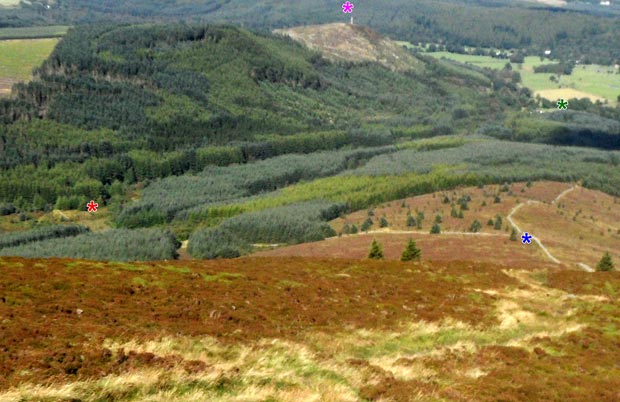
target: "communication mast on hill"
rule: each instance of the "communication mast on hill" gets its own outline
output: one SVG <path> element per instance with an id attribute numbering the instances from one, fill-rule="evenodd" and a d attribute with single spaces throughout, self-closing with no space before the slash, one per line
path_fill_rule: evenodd
<path id="1" fill-rule="evenodd" d="M 352 16 L 354 5 L 350 1 L 346 1 L 342 6 L 343 11 L 345 14 L 347 13 L 351 14 L 351 20 L 350 22 L 352 26 L 353 24 L 353 14 Z"/>

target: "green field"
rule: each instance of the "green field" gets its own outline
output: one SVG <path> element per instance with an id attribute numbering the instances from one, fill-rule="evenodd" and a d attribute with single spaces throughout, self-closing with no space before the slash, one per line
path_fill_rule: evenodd
<path id="1" fill-rule="evenodd" d="M 55 25 L 53 26 L 41 26 L 18 28 L 0 28 L 0 39 L 18 39 L 41 38 L 61 37 L 65 35 L 70 27 L 63 25 Z"/>
<path id="2" fill-rule="evenodd" d="M 50 54 L 58 42 L 58 39 L 52 38 L 44 39 L 25 39 L 0 41 L 0 94 L 9 92 L 12 85 L 16 82 L 30 79 L 34 68 L 40 65 Z"/>
<path id="3" fill-rule="evenodd" d="M 534 92 L 547 91 L 551 99 L 554 99 L 556 94 L 566 93 L 569 98 L 573 94 L 578 97 L 590 95 L 592 100 L 599 98 L 605 98 L 611 105 L 616 105 L 620 91 L 620 76 L 617 69 L 608 66 L 594 65 L 577 65 L 570 76 L 561 76 L 559 82 L 554 82 L 549 79 L 554 74 L 546 73 L 534 73 L 534 67 L 554 62 L 546 59 L 541 61 L 539 57 L 529 55 L 522 64 L 512 63 L 515 70 L 520 72 L 523 85 Z M 428 54 L 437 58 L 444 58 L 480 67 L 486 67 L 494 69 L 502 69 L 509 61 L 505 59 L 498 59 L 487 56 L 466 55 L 447 52 L 434 52 Z M 545 92 L 540 94 L 545 98 Z"/>
<path id="4" fill-rule="evenodd" d="M 508 60 L 489 57 L 490 56 L 480 56 L 463 54 L 459 54 L 447 52 L 430 52 L 426 54 L 438 58 L 444 58 L 457 61 L 462 63 L 471 64 L 480 67 L 486 67 L 496 69 L 500 69 L 504 67 L 508 61 Z"/>

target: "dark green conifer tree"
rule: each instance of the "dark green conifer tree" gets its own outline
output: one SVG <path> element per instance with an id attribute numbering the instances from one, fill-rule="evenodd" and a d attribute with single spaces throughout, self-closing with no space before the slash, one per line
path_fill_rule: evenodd
<path id="1" fill-rule="evenodd" d="M 413 239 L 409 239 L 408 243 L 403 252 L 401 256 L 401 261 L 406 261 L 419 260 L 421 256 L 421 251 L 417 246 L 414 240 Z"/>
<path id="2" fill-rule="evenodd" d="M 416 221 L 414 217 L 410 215 L 407 216 L 406 225 L 408 227 L 415 227 L 416 225 Z"/>
<path id="3" fill-rule="evenodd" d="M 369 259 L 383 259 L 384 257 L 381 245 L 375 240 L 377 239 L 373 239 L 368 256 Z"/>
<path id="4" fill-rule="evenodd" d="M 607 251 L 597 265 L 597 270 L 603 272 L 610 271 L 614 269 L 614 264 L 612 260 L 611 256 Z"/>
<path id="5" fill-rule="evenodd" d="M 471 225 L 469 229 L 469 231 L 474 233 L 479 232 L 482 227 L 481 223 L 477 220 L 474 220 Z"/>
<path id="6" fill-rule="evenodd" d="M 516 241 L 518 240 L 517 233 L 516 229 L 513 227 L 511 232 L 510 239 L 512 241 Z"/>

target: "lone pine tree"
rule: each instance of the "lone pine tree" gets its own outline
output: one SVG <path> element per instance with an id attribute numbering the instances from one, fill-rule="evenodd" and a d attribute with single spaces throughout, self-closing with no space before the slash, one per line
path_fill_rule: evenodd
<path id="1" fill-rule="evenodd" d="M 430 233 L 433 234 L 439 234 L 441 231 L 440 225 L 437 223 L 435 223 L 432 227 Z"/>
<path id="2" fill-rule="evenodd" d="M 614 264 L 612 260 L 611 255 L 607 252 L 606 252 L 601 259 L 597 265 L 597 270 L 603 272 L 610 271 L 614 269 Z"/>
<path id="3" fill-rule="evenodd" d="M 385 217 L 381 217 L 380 222 L 380 226 L 381 228 L 385 228 L 389 226 L 389 224 L 386 218 Z"/>
<path id="4" fill-rule="evenodd" d="M 406 261 L 419 260 L 421 256 L 421 251 L 417 246 L 414 240 L 413 239 L 409 239 L 409 241 L 404 250 L 401 256 L 401 261 Z"/>
<path id="5" fill-rule="evenodd" d="M 348 223 L 345 223 L 343 226 L 342 231 L 341 229 L 341 234 L 349 234 L 351 229 Z"/>
<path id="6" fill-rule="evenodd" d="M 513 226 L 510 236 L 510 240 L 513 241 L 517 241 L 517 232 L 515 228 Z"/>
<path id="7" fill-rule="evenodd" d="M 482 225 L 478 220 L 474 220 L 471 225 L 469 229 L 469 231 L 475 233 L 480 231 L 482 227 Z"/>
<path id="8" fill-rule="evenodd" d="M 381 245 L 375 240 L 374 238 L 371 244 L 370 249 L 368 256 L 369 259 L 383 259 L 384 257 Z"/>
<path id="9" fill-rule="evenodd" d="M 501 230 L 502 226 L 502 220 L 501 216 L 497 215 L 496 218 L 494 225 L 494 229 L 497 230 Z"/>
<path id="10" fill-rule="evenodd" d="M 409 227 L 415 227 L 416 225 L 416 221 L 414 217 L 410 215 L 408 215 L 406 222 L 406 226 Z"/>
<path id="11" fill-rule="evenodd" d="M 361 230 L 364 231 L 368 231 L 368 230 L 373 224 L 373 222 L 371 218 L 370 217 L 366 219 L 361 226 Z"/>

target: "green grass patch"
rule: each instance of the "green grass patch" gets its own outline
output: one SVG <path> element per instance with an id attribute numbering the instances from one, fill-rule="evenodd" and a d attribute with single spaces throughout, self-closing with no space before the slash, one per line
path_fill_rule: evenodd
<path id="1" fill-rule="evenodd" d="M 481 294 L 477 293 L 469 293 L 468 295 L 468 299 L 473 301 L 477 303 L 479 303 L 483 301 L 483 297 Z"/>
<path id="2" fill-rule="evenodd" d="M 369 359 L 376 357 L 413 354 L 431 351 L 441 347 L 454 345 L 460 342 L 466 343 L 470 342 L 478 346 L 498 344 L 505 344 L 512 340 L 520 338 L 532 333 L 547 329 L 544 325 L 534 326 L 520 325 L 511 329 L 505 329 L 495 328 L 487 330 L 478 330 L 452 327 L 440 328 L 435 331 L 422 329 L 402 332 L 394 335 L 375 339 L 363 346 L 352 345 L 352 353 L 356 358 Z M 363 339 L 361 343 L 365 343 L 366 339 Z"/>
<path id="3" fill-rule="evenodd" d="M 132 278 L 131 284 L 138 286 L 141 286 L 145 288 L 152 287 L 157 287 L 161 289 L 163 289 L 165 286 L 163 282 L 158 280 L 154 280 L 140 276 L 135 276 L 137 277 Z"/>
<path id="4" fill-rule="evenodd" d="M 456 136 L 440 136 L 438 137 L 428 138 L 403 142 L 396 145 L 398 149 L 414 149 L 420 151 L 425 151 L 459 147 L 474 140 Z"/>
<path id="5" fill-rule="evenodd" d="M 530 274 L 530 277 L 536 281 L 543 285 L 547 285 L 548 283 L 548 272 L 546 271 L 537 271 Z"/>
<path id="6" fill-rule="evenodd" d="M 185 274 L 190 273 L 193 271 L 189 268 L 185 267 L 181 267 L 170 265 L 166 265 L 164 266 L 160 265 L 157 267 L 160 267 L 168 271 L 176 273 L 180 273 Z"/>
<path id="7" fill-rule="evenodd" d="M 444 58 L 467 64 L 471 64 L 480 67 L 486 67 L 494 69 L 502 69 L 505 65 L 509 61 L 504 59 L 493 58 L 489 56 L 482 56 L 463 54 L 452 53 L 444 51 L 442 52 L 436 52 L 426 53 L 426 54 L 439 59 Z"/>
<path id="8" fill-rule="evenodd" d="M 246 278 L 243 274 L 223 272 L 216 274 L 212 275 L 201 273 L 201 277 L 207 282 L 213 282 L 215 281 L 225 283 L 230 283 L 236 279 Z"/>
<path id="9" fill-rule="evenodd" d="M 20 262 L 10 262 L 0 259 L 0 268 L 12 268 L 10 269 L 19 268 L 23 268 L 24 266 L 24 264 Z"/>
<path id="10" fill-rule="evenodd" d="M 6 78 L 18 80 L 27 80 L 31 78 L 33 68 L 39 66 L 50 54 L 58 42 L 58 39 L 48 38 L 46 39 L 27 39 L 0 41 L 0 78 Z"/>
<path id="11" fill-rule="evenodd" d="M 144 271 L 147 269 L 143 266 L 139 265 L 130 263 L 116 262 L 111 262 L 113 263 L 109 263 L 109 268 L 120 270 L 133 271 Z"/>

